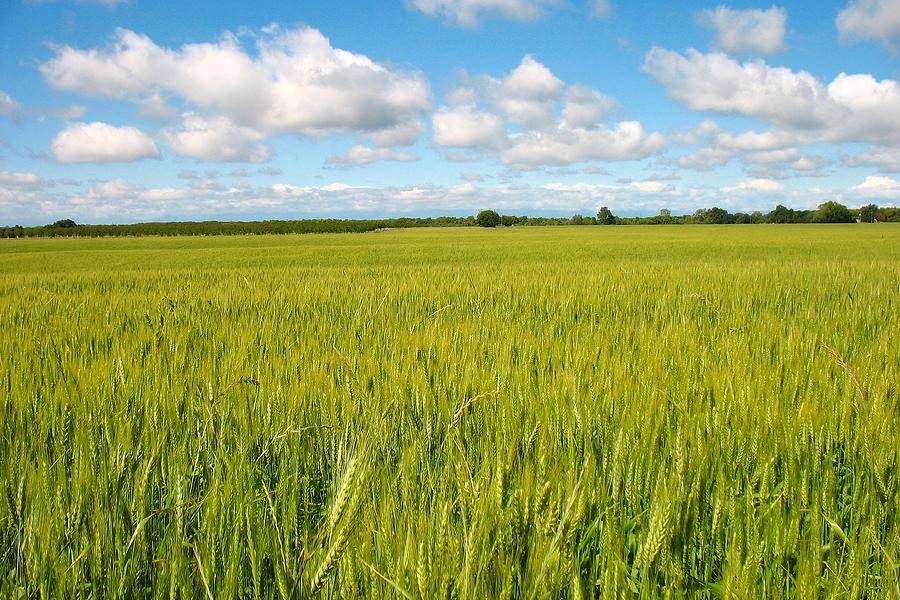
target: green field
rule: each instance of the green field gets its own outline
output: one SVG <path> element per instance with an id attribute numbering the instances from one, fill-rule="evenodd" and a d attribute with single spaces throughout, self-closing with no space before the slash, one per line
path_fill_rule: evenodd
<path id="1" fill-rule="evenodd" d="M 401 230 L 362 234 L 193 238 L 0 240 L 0 485 L 0 596 L 7 598 L 345 598 L 900 597 L 900 225 L 762 225 Z"/>

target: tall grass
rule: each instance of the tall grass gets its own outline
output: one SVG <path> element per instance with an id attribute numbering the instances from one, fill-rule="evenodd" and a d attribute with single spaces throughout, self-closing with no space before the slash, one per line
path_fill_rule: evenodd
<path id="1" fill-rule="evenodd" d="M 711 227 L 405 231 L 315 237 L 106 240 L 9 240 L 0 245 L 0 485 L 0 595 L 12 598 L 341 598 L 900 597 L 900 406 L 900 228 L 888 226 Z"/>

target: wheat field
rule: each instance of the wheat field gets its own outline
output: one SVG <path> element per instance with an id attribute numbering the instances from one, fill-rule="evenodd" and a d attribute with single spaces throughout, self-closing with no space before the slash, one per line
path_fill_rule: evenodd
<path id="1" fill-rule="evenodd" d="M 99 239 L 3 240 L 0 244 L 0 486 L 0 595 L 6 598 L 826 598 L 900 598 L 900 226 L 759 226 L 574 227 L 410 230 L 338 235 Z"/>

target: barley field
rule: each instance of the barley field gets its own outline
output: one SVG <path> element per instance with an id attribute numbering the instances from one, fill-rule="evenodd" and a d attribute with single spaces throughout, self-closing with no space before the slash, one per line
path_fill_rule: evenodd
<path id="1" fill-rule="evenodd" d="M 187 238 L 4 240 L 0 244 L 0 486 L 0 596 L 7 598 L 838 598 L 899 598 L 900 583 L 900 225 L 763 225 L 402 230 L 364 234 Z"/>

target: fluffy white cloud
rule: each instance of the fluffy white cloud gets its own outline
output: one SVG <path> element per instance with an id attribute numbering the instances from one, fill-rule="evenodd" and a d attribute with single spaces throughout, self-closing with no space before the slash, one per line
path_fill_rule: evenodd
<path id="1" fill-rule="evenodd" d="M 784 189 L 784 185 L 777 181 L 762 178 L 762 179 L 745 180 L 738 183 L 734 186 L 723 188 L 723 191 L 731 193 L 736 192 L 776 192 Z"/>
<path id="2" fill-rule="evenodd" d="M 66 46 L 56 49 L 56 56 L 39 67 L 50 86 L 87 95 L 128 100 L 136 103 L 143 114 L 159 118 L 172 116 L 166 96 L 177 98 L 213 122 L 220 116 L 234 124 L 230 131 L 238 135 L 235 145 L 245 144 L 248 129 L 267 136 L 281 134 L 323 136 L 335 133 L 351 133 L 390 143 L 411 143 L 421 129 L 421 115 L 432 107 L 430 87 L 423 74 L 406 72 L 376 62 L 363 55 L 332 47 L 328 39 L 315 29 L 306 27 L 286 31 L 272 25 L 256 36 L 256 54 L 251 56 L 236 37 L 228 33 L 215 43 L 187 44 L 176 50 L 158 46 L 149 37 L 124 29 L 118 30 L 110 48 L 82 50 Z"/>
<path id="3" fill-rule="evenodd" d="M 796 73 L 784 67 L 772 68 L 760 60 L 740 64 L 723 53 L 705 54 L 690 48 L 685 56 L 673 51 L 655 47 L 647 53 L 643 69 L 664 85 L 671 96 L 696 110 L 737 113 L 762 119 L 778 125 L 794 128 L 809 128 L 822 125 L 825 119 L 820 107 L 826 98 L 826 90 L 810 73 L 803 71 Z"/>
<path id="4" fill-rule="evenodd" d="M 567 89 L 562 116 L 566 126 L 576 128 L 588 128 L 602 121 L 608 110 L 614 106 L 614 100 L 592 89 L 582 85 L 574 84 Z"/>
<path id="5" fill-rule="evenodd" d="M 838 15 L 836 19 L 836 26 L 842 39 L 864 39 L 880 41 L 890 46 L 900 37 L 900 0 L 851 0 L 847 6 Z"/>
<path id="6" fill-rule="evenodd" d="M 857 196 L 864 197 L 888 199 L 895 199 L 900 198 L 900 182 L 892 178 L 883 176 L 868 176 L 862 183 L 853 187 L 852 190 Z"/>
<path id="7" fill-rule="evenodd" d="M 441 107 L 432 117 L 433 137 L 435 142 L 440 145 L 458 148 L 475 148 L 498 149 L 505 143 L 505 129 L 503 121 L 500 117 L 492 113 L 478 110 L 471 104 L 457 107 Z"/>
<path id="8" fill-rule="evenodd" d="M 517 67 L 501 80 L 500 84 L 504 93 L 504 97 L 511 97 L 523 99 L 533 99 L 538 100 L 555 98 L 563 88 L 563 83 L 546 66 L 539 62 L 531 55 L 526 55 Z"/>
<path id="9" fill-rule="evenodd" d="M 489 18 L 498 18 L 519 21 L 533 21 L 541 17 L 547 8 L 562 5 L 562 0 L 407 0 L 407 6 L 430 16 L 441 16 L 450 22 L 463 27 L 477 27 L 485 20 Z"/>
<path id="10" fill-rule="evenodd" d="M 879 142 L 900 143 L 900 84 L 894 80 L 877 80 L 866 74 L 840 74 L 826 86 L 806 71 L 795 72 L 785 67 L 771 67 L 761 60 L 740 63 L 721 53 L 704 54 L 690 48 L 685 55 L 655 47 L 646 56 L 644 69 L 664 85 L 671 96 L 695 110 L 737 114 L 764 120 L 776 129 L 772 136 L 794 135 L 793 143 L 808 144 L 819 142 Z"/>
<path id="11" fill-rule="evenodd" d="M 70 124 L 55 136 L 51 143 L 51 150 L 56 160 L 63 163 L 94 163 L 129 162 L 147 158 L 158 158 L 160 153 L 152 138 L 135 127 L 128 126 L 118 127 L 102 122 Z"/>
<path id="12" fill-rule="evenodd" d="M 439 108 L 432 120 L 434 140 L 438 145 L 494 153 L 502 163 L 518 167 L 531 168 L 547 165 L 566 165 L 577 162 L 597 160 L 626 160 L 639 159 L 661 151 L 666 141 L 660 133 L 647 133 L 639 122 L 633 121 L 620 122 L 611 126 L 603 122 L 605 115 L 614 104 L 610 98 L 590 88 L 580 85 L 567 86 L 546 67 L 532 56 L 526 55 L 517 67 L 501 78 L 484 75 L 472 78 L 463 72 L 462 83 L 448 94 L 447 101 L 450 105 Z"/>
<path id="13" fill-rule="evenodd" d="M 867 176 L 864 182 L 854 187 L 853 189 L 860 190 L 880 189 L 889 188 L 897 188 L 900 184 L 892 178 L 883 176 Z"/>
<path id="14" fill-rule="evenodd" d="M 327 159 L 327 163 L 333 165 L 341 167 L 347 167 L 365 165 L 380 161 L 414 162 L 418 160 L 417 155 L 407 152 L 399 152 L 386 148 L 375 148 L 359 145 L 352 147 L 346 154 L 332 156 Z"/>
<path id="15" fill-rule="evenodd" d="M 270 158 L 270 150 L 260 142 L 266 135 L 251 128 L 236 125 L 226 117 L 221 116 L 208 118 L 192 113 L 188 113 L 183 116 L 180 126 L 176 128 L 168 128 L 162 131 L 162 139 L 177 154 L 203 160 L 221 162 L 264 162 Z"/>
<path id="16" fill-rule="evenodd" d="M 40 178 L 35 174 L 28 172 L 20 172 L 0 171 L 0 186 L 10 188 L 32 187 L 38 185 L 40 182 Z"/>
<path id="17" fill-rule="evenodd" d="M 716 29 L 715 45 L 730 54 L 736 55 L 747 54 L 758 54 L 765 55 L 783 52 L 787 13 L 783 8 L 773 7 L 766 10 L 737 10 L 721 5 L 715 9 L 702 11 L 699 16 L 700 22 Z"/>
<path id="18" fill-rule="evenodd" d="M 606 161 L 635 160 L 660 152 L 665 146 L 665 139 L 660 133 L 648 134 L 638 121 L 619 122 L 613 129 L 602 125 L 589 129 L 561 127 L 551 132 L 537 131 L 511 135 L 509 147 L 500 154 L 503 163 L 523 166 L 562 165 L 585 161 L 600 160 Z"/>
<path id="19" fill-rule="evenodd" d="M 11 118 L 18 115 L 21 107 L 17 102 L 12 99 L 10 95 L 0 90 L 0 116 Z"/>

